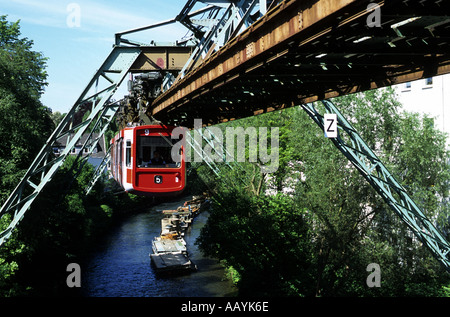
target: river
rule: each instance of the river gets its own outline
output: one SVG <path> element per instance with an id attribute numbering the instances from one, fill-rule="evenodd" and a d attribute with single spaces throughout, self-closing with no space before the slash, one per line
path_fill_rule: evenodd
<path id="1" fill-rule="evenodd" d="M 175 209 L 191 197 L 185 197 L 177 201 L 160 204 L 142 212 L 128 217 L 93 247 L 91 254 L 82 267 L 82 295 L 89 297 L 215 297 L 232 296 L 236 295 L 236 290 L 229 280 L 225 279 L 223 267 L 214 259 L 204 257 L 195 244 L 194 244 L 208 218 L 208 214 L 205 210 L 197 216 L 185 235 L 185 239 L 191 260 L 197 265 L 198 271 L 186 275 L 165 277 L 157 276 L 153 268 L 150 264 L 151 243 L 154 237 L 159 236 L 161 229 L 162 210 L 169 209 Z"/>

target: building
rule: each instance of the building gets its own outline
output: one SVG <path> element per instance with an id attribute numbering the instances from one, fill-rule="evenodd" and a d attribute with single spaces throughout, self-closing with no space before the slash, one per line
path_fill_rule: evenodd
<path id="1" fill-rule="evenodd" d="M 392 86 L 396 91 L 399 100 L 403 105 L 405 111 L 427 114 L 434 118 L 435 127 L 441 131 L 447 133 L 447 145 L 450 149 L 450 74 L 438 76 Z"/>
<path id="2" fill-rule="evenodd" d="M 105 154 L 103 149 L 106 149 L 105 139 L 104 134 L 99 141 L 96 147 L 93 151 L 91 155 L 92 158 L 103 158 Z M 85 133 L 78 141 L 75 146 L 70 150 L 70 155 L 78 155 L 80 152 L 84 143 L 89 135 Z M 65 149 L 65 145 L 67 141 L 67 135 L 58 141 L 53 147 L 53 152 L 58 155 Z M 85 148 L 83 154 L 89 152 L 89 148 Z M 94 133 L 93 136 L 94 139 L 98 137 L 98 134 Z"/>

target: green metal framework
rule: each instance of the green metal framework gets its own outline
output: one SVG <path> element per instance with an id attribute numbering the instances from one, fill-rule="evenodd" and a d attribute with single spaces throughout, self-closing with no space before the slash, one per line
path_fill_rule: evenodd
<path id="1" fill-rule="evenodd" d="M 90 156 L 120 108 L 120 102 L 111 101 L 113 96 L 145 46 L 130 40 L 123 39 L 121 36 L 173 23 L 180 22 L 193 33 L 192 41 L 196 46 L 196 50 L 192 54 L 181 72 L 183 74 L 191 70 L 199 59 L 205 56 L 209 50 L 218 48 L 254 21 L 249 14 L 254 11 L 258 0 L 241 0 L 237 2 L 226 0 L 220 1 L 204 2 L 207 6 L 191 13 L 195 4 L 203 1 L 195 0 L 188 0 L 182 11 L 175 19 L 144 27 L 123 32 L 116 34 L 116 44 L 110 54 L 92 78 L 81 95 L 50 137 L 40 151 L 22 179 L 0 210 L 0 218 L 6 219 L 7 226 L 0 234 L 0 245 L 9 237 L 16 226 L 35 199 L 51 179 L 73 149 L 83 136 L 87 136 L 72 168 L 78 168 L 75 174 L 79 172 Z M 108 162 L 108 154 L 95 172 L 91 183 L 85 191 L 90 192 L 96 182 L 101 176 Z M 56 158 L 52 149 L 63 142 L 65 143 L 65 148 Z M 165 79 L 165 86 L 170 87 L 175 77 L 168 73 L 172 79 Z M 261 8 L 259 16 L 265 13 L 265 0 L 260 0 Z M 207 19 L 195 18 L 205 13 L 209 13 Z M 176 45 L 185 46 L 187 41 Z M 9 214 L 11 218 L 2 218 Z"/>
<path id="2" fill-rule="evenodd" d="M 7 228 L 0 233 L 0 245 L 8 238 L 31 204 L 51 179 L 83 135 L 88 135 L 77 158 L 83 165 L 97 144 L 118 110 L 117 103 L 109 101 L 127 74 L 129 70 L 141 51 L 139 48 L 131 48 L 115 47 L 100 68 L 95 74 L 70 111 L 61 122 L 42 148 L 18 185 L 9 197 L 0 210 L 0 218 L 7 214 L 11 215 Z M 60 155 L 55 157 L 53 153 L 53 147 L 60 142 L 65 142 L 65 148 Z M 87 156 L 82 157 L 83 151 Z M 100 132 L 94 135 L 96 131 Z"/>
<path id="3" fill-rule="evenodd" d="M 216 176 L 219 176 L 221 171 L 219 164 L 215 163 L 223 163 L 223 165 L 233 170 L 232 162 L 228 162 L 226 159 L 226 154 L 230 155 L 227 151 L 223 144 L 213 132 L 212 130 L 207 127 L 201 127 L 193 130 L 194 136 L 190 133 L 186 133 L 186 138 L 187 146 L 186 151 L 190 151 L 190 147 L 196 152 L 201 162 L 205 162 L 207 165 Z M 222 154 L 220 159 L 210 157 L 208 153 L 204 151 L 203 142 L 213 150 L 217 153 L 221 153 Z"/>
<path id="4" fill-rule="evenodd" d="M 373 187 L 383 198 L 390 207 L 407 225 L 420 241 L 430 249 L 432 253 L 443 265 L 450 272 L 450 262 L 448 258 L 448 254 L 450 250 L 450 245 L 443 236 L 410 197 L 405 189 L 394 177 L 383 164 L 373 151 L 367 145 L 352 126 L 339 111 L 337 107 L 329 100 L 322 101 L 325 111 L 319 111 L 317 106 L 313 103 L 302 105 L 302 107 L 315 122 L 323 129 L 324 125 L 323 113 L 332 113 L 337 115 L 338 123 L 338 134 L 337 138 L 330 138 L 334 144 L 349 160 Z"/>
<path id="5" fill-rule="evenodd" d="M 267 1 L 262 0 L 214 1 L 206 8 L 189 13 L 198 0 L 189 0 L 180 15 L 175 19 L 157 24 L 116 34 L 116 45 L 68 113 L 45 144 L 18 185 L 0 210 L 0 218 L 9 214 L 7 227 L 0 233 L 0 245 L 8 238 L 31 204 L 63 163 L 82 136 L 88 136 L 81 149 L 87 156 L 77 155 L 77 162 L 85 163 L 103 135 L 119 109 L 120 103 L 111 100 L 117 89 L 142 51 L 138 44 L 132 41 L 123 39 L 122 35 L 133 33 L 179 21 L 192 31 L 196 49 L 181 72 L 181 77 L 192 69 L 199 59 L 218 49 L 242 29 L 252 23 L 252 13 L 259 2 L 260 9 L 259 15 L 265 14 Z M 332 113 L 337 115 L 339 132 L 337 138 L 330 139 L 334 144 L 351 162 L 406 224 L 422 243 L 428 247 L 436 258 L 450 271 L 450 263 L 447 257 L 450 250 L 450 245 L 442 235 L 414 202 L 403 187 L 393 176 L 331 101 L 323 100 L 324 111 L 320 111 L 316 104 L 310 103 L 301 106 L 323 130 L 324 124 L 323 113 Z M 188 142 L 217 175 L 220 170 L 211 159 L 204 156 L 202 145 L 194 138 L 187 138 Z M 96 181 L 102 174 L 108 162 L 110 150 L 96 171 L 87 192 L 91 190 Z M 53 155 L 53 147 L 60 142 L 66 142 L 65 150 L 58 156 Z M 206 135 L 199 129 L 203 141 L 213 145 L 215 136 L 210 133 Z M 193 19 L 198 15 L 208 12 L 208 19 Z M 134 46 L 120 46 L 125 43 Z M 222 15 L 217 15 L 221 9 Z"/>
<path id="6" fill-rule="evenodd" d="M 91 180 L 86 190 L 86 195 L 90 193 L 96 183 L 104 173 L 107 168 L 110 161 L 110 156 L 111 148 L 113 148 L 109 145 L 104 157 L 103 158 L 101 162 L 97 167 Z"/>

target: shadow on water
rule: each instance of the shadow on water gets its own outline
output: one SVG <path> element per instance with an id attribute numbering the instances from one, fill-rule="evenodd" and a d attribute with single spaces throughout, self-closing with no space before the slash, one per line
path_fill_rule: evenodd
<path id="1" fill-rule="evenodd" d="M 230 281 L 226 279 L 223 267 L 214 259 L 204 257 L 194 243 L 207 220 L 208 216 L 207 212 L 200 213 L 186 233 L 185 238 L 190 258 L 198 267 L 197 271 L 186 275 L 178 276 L 157 276 L 150 262 L 151 244 L 153 238 L 160 235 L 161 227 L 162 209 L 175 209 L 191 197 L 186 197 L 175 202 L 164 203 L 150 208 L 142 213 L 133 215 L 126 219 L 113 230 L 94 247 L 91 255 L 82 268 L 82 295 L 89 297 L 219 297 L 235 295 L 236 291 Z"/>

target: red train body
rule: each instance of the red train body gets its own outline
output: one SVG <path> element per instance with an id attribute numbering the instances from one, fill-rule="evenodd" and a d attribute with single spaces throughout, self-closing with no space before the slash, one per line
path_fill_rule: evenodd
<path id="1" fill-rule="evenodd" d="M 129 127 L 125 128 L 118 133 L 111 141 L 111 149 L 110 170 L 113 177 L 125 191 L 138 195 L 155 196 L 179 195 L 184 189 L 186 184 L 185 160 L 182 146 L 176 158 L 172 158 L 172 147 L 180 140 L 171 138 L 172 130 L 176 127 L 171 127 L 160 125 L 143 125 L 145 126 Z"/>

